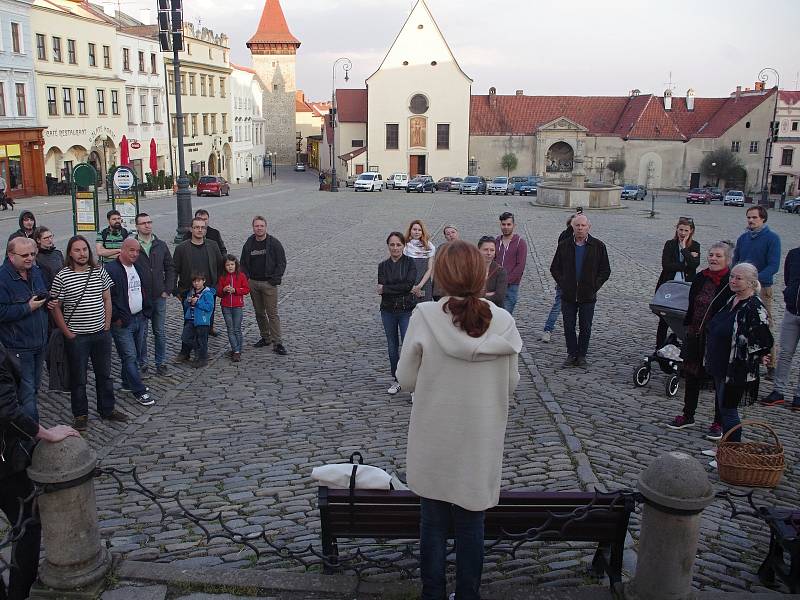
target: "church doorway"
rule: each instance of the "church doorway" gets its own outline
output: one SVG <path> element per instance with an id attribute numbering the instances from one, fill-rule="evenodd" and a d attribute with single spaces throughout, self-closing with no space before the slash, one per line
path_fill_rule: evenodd
<path id="1" fill-rule="evenodd" d="M 412 178 L 418 175 L 423 174 L 427 174 L 426 167 L 426 155 L 410 155 L 409 164 L 409 176 Z"/>

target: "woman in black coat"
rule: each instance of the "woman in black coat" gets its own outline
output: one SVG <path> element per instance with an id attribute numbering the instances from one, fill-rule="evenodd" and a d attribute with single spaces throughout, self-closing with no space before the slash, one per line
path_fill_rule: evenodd
<path id="1" fill-rule="evenodd" d="M 662 270 L 657 284 L 657 288 L 667 281 L 675 280 L 693 282 L 696 270 L 700 263 L 700 244 L 693 239 L 695 228 L 693 219 L 685 217 L 680 217 L 676 226 L 674 238 L 666 242 L 662 254 Z M 665 320 L 660 318 L 657 333 L 657 348 L 661 348 L 665 343 L 668 331 L 668 325 Z"/>

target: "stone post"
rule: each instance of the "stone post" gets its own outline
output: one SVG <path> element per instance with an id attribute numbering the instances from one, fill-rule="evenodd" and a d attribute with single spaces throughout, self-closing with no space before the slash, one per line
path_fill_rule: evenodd
<path id="1" fill-rule="evenodd" d="M 693 569 L 697 547 L 701 511 L 714 500 L 714 491 L 702 466 L 697 460 L 682 452 L 670 452 L 655 459 L 641 475 L 637 487 L 646 499 L 643 510 L 637 565 L 634 577 L 625 590 L 625 600 L 690 600 L 695 597 L 692 587 Z"/>
<path id="2" fill-rule="evenodd" d="M 28 472 L 30 479 L 45 488 L 44 492 L 38 499 L 39 510 L 46 556 L 39 571 L 39 578 L 45 586 L 58 590 L 85 589 L 103 580 L 112 565 L 109 552 L 100 541 L 93 475 L 97 462 L 96 456 L 82 437 L 69 437 L 58 443 L 40 442 L 35 449 Z"/>

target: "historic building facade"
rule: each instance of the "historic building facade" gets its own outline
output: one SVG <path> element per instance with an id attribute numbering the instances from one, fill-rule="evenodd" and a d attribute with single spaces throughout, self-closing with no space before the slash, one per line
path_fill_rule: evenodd
<path id="1" fill-rule="evenodd" d="M 780 91 L 776 119 L 778 123 L 778 134 L 772 148 L 770 192 L 774 194 L 784 193 L 789 197 L 800 195 L 800 91 Z"/>
<path id="2" fill-rule="evenodd" d="M 253 69 L 232 64 L 231 87 L 230 91 L 233 144 L 233 161 L 231 165 L 231 180 L 238 182 L 247 182 L 252 178 L 253 182 L 261 180 L 267 175 L 265 164 L 265 120 L 262 113 L 263 89 Z"/>

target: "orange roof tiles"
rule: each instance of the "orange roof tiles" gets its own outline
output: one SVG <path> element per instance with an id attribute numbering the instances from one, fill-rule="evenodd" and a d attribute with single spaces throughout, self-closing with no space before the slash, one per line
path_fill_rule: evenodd
<path id="1" fill-rule="evenodd" d="M 336 89 L 336 100 L 339 122 L 367 123 L 367 109 L 368 95 L 366 89 Z"/>
<path id="2" fill-rule="evenodd" d="M 299 40 L 292 35 L 289 29 L 279 0 L 266 0 L 260 21 L 257 30 L 253 36 L 248 40 L 247 45 L 254 44 L 267 44 L 271 43 L 300 45 Z"/>

